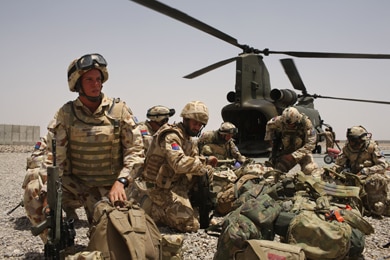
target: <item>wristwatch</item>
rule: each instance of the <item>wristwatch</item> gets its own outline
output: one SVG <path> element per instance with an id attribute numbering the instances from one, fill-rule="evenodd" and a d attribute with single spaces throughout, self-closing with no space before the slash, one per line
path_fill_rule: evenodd
<path id="1" fill-rule="evenodd" d="M 129 183 L 128 179 L 124 177 L 121 177 L 116 180 L 124 185 L 124 188 L 128 187 Z"/>

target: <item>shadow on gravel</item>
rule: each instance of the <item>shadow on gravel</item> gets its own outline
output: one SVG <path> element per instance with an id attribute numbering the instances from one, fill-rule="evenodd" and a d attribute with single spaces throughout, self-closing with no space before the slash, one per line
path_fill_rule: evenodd
<path id="1" fill-rule="evenodd" d="M 30 230 L 31 228 L 31 224 L 29 220 L 26 216 L 24 216 L 22 217 L 16 218 L 14 221 L 14 229 L 16 230 L 23 231 Z"/>
<path id="2" fill-rule="evenodd" d="M 89 226 L 89 224 L 87 220 L 83 220 L 79 219 L 81 220 L 76 220 L 74 223 L 74 225 L 75 229 L 82 228 L 88 228 Z"/>
<path id="3" fill-rule="evenodd" d="M 25 254 L 25 258 L 23 259 L 28 260 L 34 260 L 45 259 L 44 256 L 44 254 L 36 252 L 29 252 Z"/>

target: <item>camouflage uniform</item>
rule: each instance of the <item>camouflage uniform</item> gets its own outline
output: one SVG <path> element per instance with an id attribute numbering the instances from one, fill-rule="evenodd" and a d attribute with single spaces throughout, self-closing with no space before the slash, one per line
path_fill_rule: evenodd
<path id="1" fill-rule="evenodd" d="M 315 147 L 316 141 L 316 132 L 309 118 L 305 115 L 298 112 L 300 115 L 298 119 L 293 127 L 289 127 L 285 120 L 285 115 L 278 116 L 273 118 L 267 122 L 266 129 L 265 140 L 272 141 L 274 146 L 278 142 L 276 149 L 273 149 L 271 158 L 274 168 L 286 172 L 290 170 L 298 163 L 305 174 L 316 174 L 319 172 L 319 168 L 313 159 L 312 152 Z M 293 157 L 293 161 L 286 160 L 284 155 L 291 155 Z M 289 109 L 297 109 L 293 108 L 288 108 L 284 110 Z"/>
<path id="2" fill-rule="evenodd" d="M 156 138 L 154 138 L 145 161 L 143 176 L 148 189 L 147 193 L 153 204 L 152 205 L 150 214 L 155 221 L 169 226 L 183 232 L 196 232 L 199 228 L 199 222 L 193 209 L 189 197 L 189 192 L 193 185 L 194 180 L 194 176 L 203 175 L 212 170 L 205 166 L 205 160 L 198 155 L 198 149 L 194 140 L 186 134 L 183 123 L 179 123 L 175 125 L 164 124 L 159 130 Z"/>
<path id="3" fill-rule="evenodd" d="M 96 74 L 89 74 L 87 81 L 97 81 L 93 84 L 102 84 L 107 80 L 108 74 L 104 58 L 98 54 L 90 54 L 73 61 L 68 69 L 68 82 L 70 90 L 74 92 L 79 92 L 79 97 L 75 100 L 67 103 L 60 108 L 48 126 L 47 145 L 47 154 L 39 172 L 42 182 L 29 183 L 25 190 L 25 201 L 30 205 L 26 206 L 27 214 L 34 226 L 44 219 L 42 209 L 47 190 L 46 184 L 47 166 L 53 165 L 53 149 L 51 139 L 56 138 L 56 164 L 59 168 L 63 188 L 62 201 L 63 208 L 76 208 L 84 205 L 89 223 L 91 224 L 94 206 L 96 202 L 107 196 L 114 184 L 119 178 L 123 181 L 131 182 L 136 173 L 143 164 L 144 156 L 142 138 L 139 130 L 136 125 L 131 111 L 126 104 L 118 99 L 112 99 L 107 97 L 101 92 L 94 102 L 99 104 L 93 113 L 81 100 L 81 83 L 82 75 L 93 69 L 99 70 L 101 77 L 96 79 Z M 85 97 L 93 99 L 95 97 L 87 97 L 84 92 Z"/>
<path id="4" fill-rule="evenodd" d="M 209 116 L 208 109 L 204 103 L 199 101 L 193 101 L 186 104 L 180 115 L 184 121 L 175 125 L 164 124 L 154 136 L 152 143 L 146 156 L 142 178 L 136 179 L 134 184 L 131 188 L 131 196 L 139 201 L 141 205 L 145 210 L 154 220 L 157 224 L 164 224 L 183 232 L 195 232 L 199 229 L 200 225 L 197 214 L 194 210 L 190 200 L 191 189 L 200 177 L 211 172 L 211 166 L 206 166 L 206 160 L 203 156 L 199 156 L 197 144 L 193 137 L 197 136 L 208 121 Z"/>
<path id="5" fill-rule="evenodd" d="M 216 131 L 210 131 L 204 132 L 201 136 L 198 141 L 201 154 L 208 156 L 212 155 L 216 157 L 221 160 L 234 159 L 241 163 L 242 163 L 247 159 L 243 155 L 242 156 L 234 142 L 233 138 L 227 141 L 221 137 L 218 130 Z"/>
<path id="6" fill-rule="evenodd" d="M 146 115 L 149 120 L 139 123 L 139 129 L 140 129 L 143 140 L 145 151 L 145 155 L 151 143 L 152 142 L 153 136 L 161 126 L 169 121 L 169 117 L 173 116 L 175 113 L 175 109 L 171 108 L 170 110 L 168 107 L 160 105 L 156 105 L 148 109 L 147 113 Z"/>
<path id="7" fill-rule="evenodd" d="M 388 189 L 389 179 L 385 174 L 388 164 L 379 147 L 374 141 L 367 138 L 363 138 L 365 139 L 360 149 L 355 149 L 347 142 L 338 156 L 332 169 L 338 172 L 345 170 L 351 173 L 358 175 L 363 182 L 366 195 L 363 192 L 363 204 L 368 212 L 378 215 L 390 215 L 390 202 L 388 196 L 390 195 Z"/>
<path id="8" fill-rule="evenodd" d="M 141 133 L 143 140 L 144 149 L 145 155 L 150 146 L 153 139 L 153 134 L 154 136 L 155 132 L 150 124 L 150 121 L 143 121 L 145 122 L 140 122 L 138 125 L 138 127 Z"/>

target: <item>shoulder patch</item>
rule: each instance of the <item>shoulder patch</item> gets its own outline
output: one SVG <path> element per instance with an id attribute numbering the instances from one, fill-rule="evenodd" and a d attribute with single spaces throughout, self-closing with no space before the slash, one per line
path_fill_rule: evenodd
<path id="1" fill-rule="evenodd" d="M 180 146 L 176 143 L 175 142 L 171 144 L 172 151 L 173 150 L 180 150 Z"/>
<path id="2" fill-rule="evenodd" d="M 141 134 L 142 136 L 149 135 L 148 130 L 144 129 L 141 129 Z"/>

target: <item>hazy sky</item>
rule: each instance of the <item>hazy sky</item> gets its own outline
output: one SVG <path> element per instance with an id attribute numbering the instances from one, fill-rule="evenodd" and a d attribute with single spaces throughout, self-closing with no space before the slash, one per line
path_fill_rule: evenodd
<path id="1" fill-rule="evenodd" d="M 242 50 L 236 47 L 180 22 L 127 0 L 69 0 L 65 1 L 33 0 L 1 0 L 0 5 L 0 33 L 1 37 L 0 60 L 2 98 L 0 124 L 40 125 L 42 135 L 56 111 L 65 103 L 76 98 L 76 94 L 69 91 L 65 72 L 71 60 L 87 53 L 100 53 L 107 59 L 110 78 L 104 85 L 103 92 L 112 97 L 119 97 L 126 102 L 140 121 L 144 120 L 149 107 L 159 104 L 175 108 L 177 112 L 171 121 L 181 121 L 179 114 L 184 105 L 191 100 L 201 100 L 209 106 L 210 120 L 205 130 L 217 129 L 222 121 L 220 109 L 227 104 L 226 93 L 234 89 L 235 63 L 230 64 L 192 80 L 184 79 L 183 76 L 211 64 L 237 55 Z M 368 1 L 359 0 L 301 1 L 286 1 L 180 0 L 161 1 L 236 38 L 238 42 L 260 49 L 268 48 L 274 51 L 304 51 L 370 53 L 390 53 L 390 0 Z M 309 93 L 330 96 L 390 101 L 390 60 L 320 59 L 294 58 L 295 62 Z M 325 122 L 333 125 L 339 138 L 343 139 L 347 127 L 362 124 L 379 140 L 390 139 L 387 122 L 390 106 L 386 105 L 317 99 L 315 104 Z M 272 88 L 293 89 L 280 64 L 279 59 L 289 57 L 284 55 L 272 55 L 264 58 L 270 75 Z"/>

